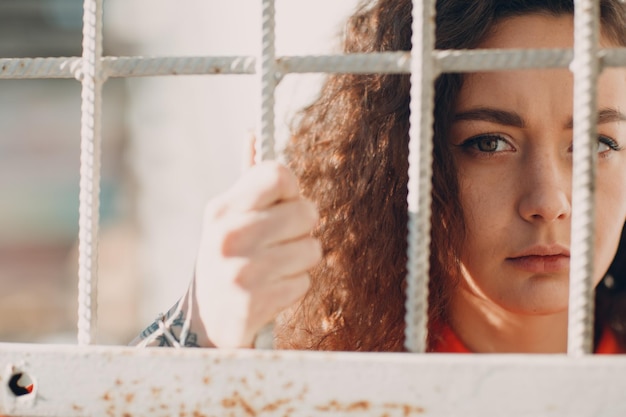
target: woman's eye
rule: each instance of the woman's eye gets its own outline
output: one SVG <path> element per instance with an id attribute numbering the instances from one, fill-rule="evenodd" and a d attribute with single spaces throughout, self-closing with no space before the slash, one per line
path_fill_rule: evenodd
<path id="1" fill-rule="evenodd" d="M 467 140 L 461 144 L 464 148 L 481 152 L 482 153 L 494 153 L 506 151 L 513 150 L 513 148 L 507 140 L 500 136 L 496 135 L 483 135 L 474 137 Z"/>
<path id="2" fill-rule="evenodd" d="M 600 135 L 598 139 L 598 151 L 597 149 L 598 154 L 606 154 L 612 151 L 619 151 L 623 149 L 616 141 L 609 137 Z"/>

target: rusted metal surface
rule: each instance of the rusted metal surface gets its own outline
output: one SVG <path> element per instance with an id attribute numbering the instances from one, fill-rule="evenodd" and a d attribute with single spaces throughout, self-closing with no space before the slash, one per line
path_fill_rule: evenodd
<path id="1" fill-rule="evenodd" d="M 175 416 L 182 417 L 237 416 L 251 417 L 268 416 L 347 416 L 405 417 L 458 415 L 475 416 L 622 416 L 626 415 L 626 356 L 588 356 L 574 360 L 562 355 L 445 355 L 377 354 L 195 349 L 146 349 L 88 346 L 82 347 L 0 344 L 0 415 L 29 416 Z M 16 397 L 8 387 L 8 377 L 16 370 L 27 373 L 34 383 L 32 394 Z"/>

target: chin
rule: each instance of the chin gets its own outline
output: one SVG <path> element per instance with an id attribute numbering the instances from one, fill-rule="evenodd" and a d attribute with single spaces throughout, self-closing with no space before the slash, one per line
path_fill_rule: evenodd
<path id="1" fill-rule="evenodd" d="M 545 277 L 540 277 L 532 280 L 519 291 L 509 297 L 501 299 L 501 306 L 508 310 L 517 314 L 537 316 L 552 315 L 567 312 L 569 303 L 569 279 L 558 278 L 552 279 Z"/>

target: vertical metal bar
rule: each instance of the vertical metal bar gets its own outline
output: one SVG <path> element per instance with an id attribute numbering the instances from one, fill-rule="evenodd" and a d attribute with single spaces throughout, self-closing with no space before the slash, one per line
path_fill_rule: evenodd
<path id="1" fill-rule="evenodd" d="M 256 146 L 256 162 L 267 160 L 274 159 L 275 109 L 275 90 L 277 83 L 277 73 L 275 51 L 275 4 L 274 0 L 262 0 L 262 24 L 261 55 L 257 62 L 257 73 L 260 79 L 261 91 L 260 134 Z"/>
<path id="2" fill-rule="evenodd" d="M 101 95 L 103 81 L 101 71 L 102 41 L 102 0 L 84 0 L 83 31 L 81 129 L 80 188 L 79 217 L 79 273 L 78 296 L 78 344 L 83 345 L 95 343 L 97 314 L 97 246 L 99 215 L 99 197 L 101 138 Z"/>
<path id="3" fill-rule="evenodd" d="M 599 37 L 599 0 L 575 0 L 574 35 L 574 59 L 572 67 L 574 75 L 574 106 L 573 173 L 571 241 L 570 288 L 569 300 L 568 351 L 569 356 L 579 356 L 592 352 L 594 299 L 593 271 L 594 251 L 594 232 L 595 175 L 597 152 L 597 100 L 596 93 L 599 74 L 599 61 L 597 57 Z"/>
<path id="4" fill-rule="evenodd" d="M 411 88 L 410 121 L 408 201 L 409 218 L 408 231 L 407 294 L 405 324 L 405 348 L 412 352 L 424 352 L 426 347 L 427 327 L 427 314 L 431 208 L 432 172 L 434 85 L 435 70 L 433 56 L 435 44 L 435 0 L 414 0 L 412 15 Z"/>
<path id="5" fill-rule="evenodd" d="M 275 90 L 277 83 L 277 77 L 275 53 L 275 7 L 274 0 L 262 0 L 262 34 L 261 55 L 257 62 L 257 73 L 260 79 L 261 91 L 260 133 L 257 138 L 256 145 L 255 162 L 274 159 L 275 150 L 274 142 L 275 124 Z M 257 335 L 255 341 L 255 349 L 273 349 L 273 323 L 269 323 Z"/>

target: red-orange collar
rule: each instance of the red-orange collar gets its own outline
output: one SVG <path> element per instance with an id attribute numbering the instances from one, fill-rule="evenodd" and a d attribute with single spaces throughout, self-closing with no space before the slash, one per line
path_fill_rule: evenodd
<path id="1" fill-rule="evenodd" d="M 430 351 L 438 353 L 472 353 L 461 341 L 448 325 L 435 325 L 430 329 L 437 334 L 432 338 L 433 345 Z M 595 350 L 595 354 L 615 354 L 626 353 L 620 346 L 614 333 L 608 327 L 603 330 L 600 340 Z"/>

